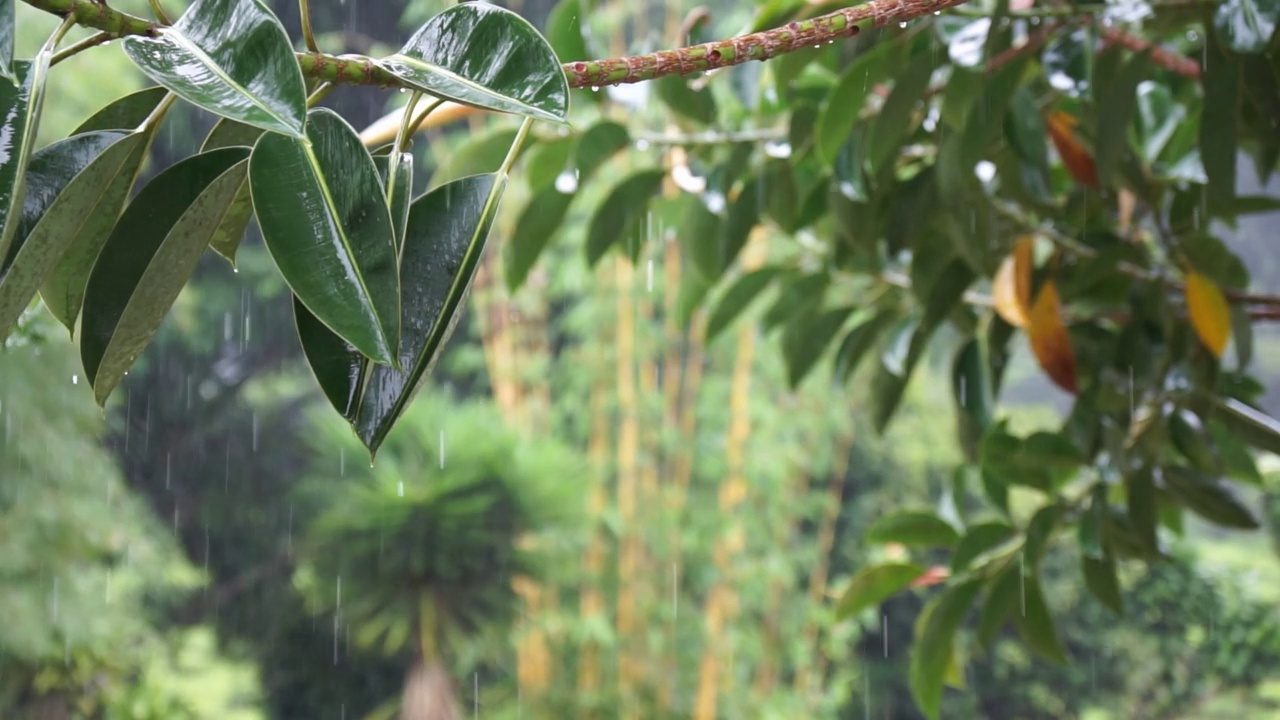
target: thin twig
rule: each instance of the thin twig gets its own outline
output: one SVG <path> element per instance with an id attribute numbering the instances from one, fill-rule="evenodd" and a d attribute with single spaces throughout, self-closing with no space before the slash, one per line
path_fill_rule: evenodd
<path id="1" fill-rule="evenodd" d="M 313 53 L 318 53 L 319 49 L 317 44 L 312 25 L 309 4 L 309 0 L 299 0 L 299 5 L 300 19 L 305 46 Z"/>
<path id="2" fill-rule="evenodd" d="M 682 75 L 741 64 L 754 60 L 764 61 L 808 47 L 820 46 L 855 35 L 861 30 L 858 24 L 867 22 L 876 27 L 906 22 L 963 4 L 966 0 L 872 0 L 865 3 L 806 20 L 792 22 L 775 29 L 673 50 L 665 50 L 642 55 L 565 63 L 563 68 L 571 86 L 581 88 L 641 82 L 671 75 Z M 154 36 L 160 27 L 156 23 L 124 13 L 93 0 L 22 0 L 28 5 L 64 17 L 73 17 L 76 23 L 108 32 L 118 37 L 130 35 Z M 343 84 L 405 87 L 404 82 L 385 70 L 375 59 L 359 55 L 336 56 L 308 51 L 297 56 L 304 73 L 314 79 Z"/>
<path id="3" fill-rule="evenodd" d="M 98 32 L 54 54 L 50 62 L 51 67 L 70 57 L 79 53 L 110 41 L 116 37 L 111 34 L 106 32 Z"/>
<path id="4" fill-rule="evenodd" d="M 151 10 L 157 21 L 165 25 L 171 25 L 172 21 L 171 20 L 162 6 L 160 0 L 149 0 Z"/>

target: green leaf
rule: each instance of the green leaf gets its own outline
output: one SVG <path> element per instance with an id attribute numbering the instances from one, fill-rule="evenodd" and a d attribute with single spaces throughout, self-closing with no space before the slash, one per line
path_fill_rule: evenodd
<path id="1" fill-rule="evenodd" d="M 1216 412 L 1214 417 L 1221 421 L 1229 430 L 1250 445 L 1270 453 L 1280 454 L 1280 422 L 1269 416 L 1233 398 L 1221 398 L 1215 396 Z"/>
<path id="2" fill-rule="evenodd" d="M 102 130 L 123 130 L 132 131 L 138 128 L 151 114 L 169 92 L 165 87 L 153 86 L 118 98 L 96 112 L 78 126 L 72 133 L 73 135 Z"/>
<path id="3" fill-rule="evenodd" d="M 605 162 L 629 144 L 630 140 L 626 127 L 614 121 L 603 120 L 591 126 L 580 136 L 574 155 L 575 164 L 580 174 L 579 182 L 591 175 Z"/>
<path id="4" fill-rule="evenodd" d="M 26 171 L 37 131 L 40 89 L 36 85 L 42 75 L 34 64 L 22 61 L 14 64 L 20 83 L 0 82 L 0 166 L 0 261 L 10 257 L 10 247 L 21 220 Z"/>
<path id="5" fill-rule="evenodd" d="M 251 191 L 247 176 L 242 181 L 241 187 L 210 240 L 210 247 L 236 267 L 236 254 L 254 213 Z M 222 117 L 215 125 L 203 143 L 201 153 L 228 147 L 253 147 L 264 130 Z"/>
<path id="6" fill-rule="evenodd" d="M 828 95 L 819 110 L 815 132 L 815 154 L 825 165 L 832 166 L 840 149 L 848 138 L 876 76 L 892 47 L 892 42 L 878 43 L 871 49 L 858 56 L 843 73 L 837 85 Z"/>
<path id="7" fill-rule="evenodd" d="M 795 232 L 797 215 L 800 209 L 800 201 L 794 169 L 790 161 L 779 159 L 770 159 L 766 163 L 762 173 L 761 185 L 766 199 L 763 210 L 785 231 Z"/>
<path id="8" fill-rule="evenodd" d="M 897 322 L 889 336 L 881 360 L 882 364 L 887 371 L 897 377 L 904 377 L 908 370 L 911 346 L 919 325 L 919 318 L 914 315 L 908 315 Z"/>
<path id="9" fill-rule="evenodd" d="M 472 283 L 505 185 L 505 178 L 491 174 L 464 178 L 433 190 L 415 201 L 411 208 L 401 263 L 403 283 L 403 335 L 398 355 L 403 371 L 382 365 L 365 364 L 361 370 L 356 352 L 331 333 L 325 338 L 300 304 L 294 304 L 299 331 L 309 363 L 333 405 L 353 423 L 357 434 L 373 456 L 427 377 L 460 317 L 461 305 Z"/>
<path id="10" fill-rule="evenodd" d="M 743 274 L 734 281 L 719 298 L 707 321 L 704 342 L 709 343 L 724 330 L 751 305 L 752 301 L 778 276 L 778 268 L 766 267 Z"/>
<path id="11" fill-rule="evenodd" d="M 201 152 L 206 152 L 227 147 L 245 147 L 252 148 L 263 133 L 264 129 L 225 118 L 220 118 L 210 131 L 201 147 Z"/>
<path id="12" fill-rule="evenodd" d="M 940 710 L 944 681 L 952 656 L 954 637 L 982 587 L 982 581 L 974 579 L 949 587 L 944 593 L 930 601 L 925 607 L 917 623 L 915 641 L 911 651 L 909 682 L 912 694 L 923 713 L 928 717 L 936 720 Z"/>
<path id="13" fill-rule="evenodd" d="M 1037 170 L 1046 173 L 1048 172 L 1047 130 L 1044 119 L 1032 93 L 1025 85 L 1015 91 L 1006 121 L 1006 132 L 1017 155 L 1024 161 Z"/>
<path id="14" fill-rule="evenodd" d="M 781 340 L 783 354 L 787 369 L 789 385 L 794 391 L 817 363 L 853 310 L 849 307 L 842 307 L 819 312 L 815 309 L 789 321 L 784 329 Z"/>
<path id="15" fill-rule="evenodd" d="M 892 311 L 881 311 L 865 321 L 854 326 L 846 336 L 836 352 L 834 376 L 846 382 L 853 374 L 867 353 L 878 341 L 881 334 L 895 322 L 896 316 Z"/>
<path id="16" fill-rule="evenodd" d="M 505 274 L 508 287 L 513 292 L 524 282 L 537 259 L 545 249 L 552 237 L 562 224 L 571 203 L 575 196 L 561 192 L 554 187 L 545 187 L 534 195 L 522 210 L 514 227 L 510 241 L 506 245 L 504 255 Z"/>
<path id="17" fill-rule="evenodd" d="M 983 646 L 989 648 L 1009 616 L 1020 605 L 1022 586 L 1022 577 L 1016 565 L 1010 565 L 988 583 L 986 599 L 980 612 L 977 633 L 979 640 Z"/>
<path id="18" fill-rule="evenodd" d="M 898 543 L 909 546 L 952 546 L 959 540 L 959 534 L 955 528 L 931 511 L 919 510 L 899 510 L 880 517 L 873 522 L 864 535 L 867 542 L 878 543 Z"/>
<path id="19" fill-rule="evenodd" d="M 1230 528 L 1251 530 L 1260 527 L 1250 508 L 1239 500 L 1229 486 L 1220 479 L 1188 468 L 1178 467 L 1165 467 L 1163 473 L 1166 489 L 1184 506 L 1209 521 Z"/>
<path id="20" fill-rule="evenodd" d="M 1104 605 L 1119 615 L 1123 613 L 1123 602 L 1116 570 L 1114 557 L 1109 553 L 1098 559 L 1082 556 L 1082 570 L 1088 590 Z"/>
<path id="21" fill-rule="evenodd" d="M 104 405 L 110 394 L 150 340 L 188 280 L 216 228 L 234 200 L 247 170 L 249 151 L 245 148 L 229 148 L 189 157 L 165 170 L 143 189 L 121 217 L 102 250 L 87 283 L 81 341 L 81 359 L 99 405 Z"/>
<path id="22" fill-rule="evenodd" d="M 1082 513 L 1079 524 L 1079 537 L 1082 555 L 1087 558 L 1094 559 L 1101 559 L 1105 554 L 1103 535 L 1103 524 L 1109 508 L 1106 497 L 1106 486 L 1100 483 L 1096 483 L 1091 492 L 1092 496 L 1089 508 Z"/>
<path id="23" fill-rule="evenodd" d="M 1055 504 L 1042 507 L 1031 518 L 1025 531 L 1025 541 L 1023 549 L 1023 573 L 1029 576 L 1035 574 L 1046 551 L 1049 543 L 1063 515 L 1063 509 L 1060 505 Z"/>
<path id="24" fill-rule="evenodd" d="M 951 568 L 954 575 L 967 570 L 973 561 L 1013 537 L 1015 533 L 1013 526 L 1001 521 L 988 521 L 970 526 L 957 545 L 951 559 Z"/>
<path id="25" fill-rule="evenodd" d="M 698 124 L 711 125 L 717 121 L 717 107 L 713 96 L 708 88 L 694 89 L 686 78 L 676 75 L 671 75 L 658 79 L 655 84 L 657 96 L 672 111 L 677 115 Z"/>
<path id="26" fill-rule="evenodd" d="M 450 7 L 432 18 L 415 33 L 400 51 L 379 62 L 385 69 L 413 87 L 434 96 L 466 105 L 561 123 L 567 122 L 569 91 L 567 79 L 552 47 L 530 23 L 514 12 L 486 3 L 465 3 Z"/>
<path id="27" fill-rule="evenodd" d="M 583 14 L 580 0 L 559 0 L 546 18 L 546 37 L 555 54 L 563 61 L 588 60 L 591 56 L 587 49 L 582 26 Z"/>
<path id="28" fill-rule="evenodd" d="M 400 293 L 393 223 L 374 162 L 351 127 L 333 111 L 321 107 L 309 113 L 306 140 L 275 134 L 263 135 L 253 149 L 248 171 L 254 207 L 267 249 L 296 297 L 323 323 L 370 358 L 383 363 L 392 363 L 400 340 Z"/>
<path id="29" fill-rule="evenodd" d="M 1137 106 L 1137 86 L 1150 73 L 1151 65 L 1148 53 L 1139 53 L 1133 55 L 1106 85 L 1098 106 L 1098 126 L 1095 147 L 1096 172 L 1101 182 L 1109 182 L 1125 153 L 1130 150 L 1129 128 Z"/>
<path id="30" fill-rule="evenodd" d="M 1264 52 L 1275 32 L 1280 15 L 1280 0 L 1228 0 L 1218 6 L 1215 12 L 1214 23 L 1219 35 L 1234 52 L 1252 54 Z"/>
<path id="31" fill-rule="evenodd" d="M 1217 213 L 1230 206 L 1235 196 L 1239 113 L 1241 102 L 1241 68 L 1238 58 L 1225 51 L 1216 41 L 1213 34 L 1209 32 L 1204 53 L 1204 69 L 1203 78 L 1204 96 L 1199 126 L 1199 139 L 1200 157 L 1208 180 L 1205 191 L 1211 212 Z"/>
<path id="32" fill-rule="evenodd" d="M 1023 577 L 1022 588 L 1022 610 L 1013 613 L 1015 627 L 1031 649 L 1046 659 L 1065 666 L 1068 662 L 1052 616 L 1044 597 L 1038 578 L 1034 576 Z"/>
<path id="33" fill-rule="evenodd" d="M 565 169 L 576 145 L 574 137 L 564 137 L 553 139 L 542 143 L 529 152 L 523 168 L 523 174 L 530 189 L 535 192 L 539 191 L 552 184 Z"/>
<path id="34" fill-rule="evenodd" d="M 1135 536 L 1147 552 L 1154 553 L 1159 548 L 1157 531 L 1158 523 L 1158 501 L 1152 471 L 1148 468 L 1143 468 L 1126 477 L 1126 489 L 1127 517 L 1131 525 Z"/>
<path id="35" fill-rule="evenodd" d="M 921 576 L 925 571 L 924 567 L 911 563 L 890 562 L 878 565 L 864 567 L 852 578 L 847 588 L 836 606 L 836 617 L 841 620 L 857 615 L 866 609 L 876 605 L 906 587 L 916 578 Z"/>
<path id="36" fill-rule="evenodd" d="M 13 70 L 13 61 L 14 41 L 16 25 L 15 8 L 13 0 L 0 0 L 0 79 L 7 80 L 17 86 L 19 82 Z"/>
<path id="37" fill-rule="evenodd" d="M 644 239 L 649 201 L 660 188 L 666 172 L 658 167 L 635 171 L 614 186 L 592 215 L 588 228 L 586 246 L 587 261 L 590 266 L 595 266 L 608 250 L 619 243 L 629 255 L 634 255 Z"/>
<path id="38" fill-rule="evenodd" d="M 765 197 L 765 186 L 759 177 L 753 177 L 744 184 L 739 194 L 729 206 L 718 237 L 723 270 L 731 266 L 745 245 L 752 229 L 758 224 L 761 210 Z"/>
<path id="39" fill-rule="evenodd" d="M 517 129 L 509 127 L 497 127 L 470 137 L 444 159 L 432 175 L 431 184 L 433 188 L 438 187 L 458 179 L 472 175 L 490 173 L 496 171 L 506 157 L 517 135 Z"/>
<path id="40" fill-rule="evenodd" d="M 86 177 L 84 183 L 77 182 L 77 196 L 67 196 L 68 207 L 81 210 L 74 215 L 55 216 L 47 230 L 49 236 L 60 236 L 64 233 L 72 233 L 71 238 L 63 237 L 64 247 L 53 270 L 48 273 L 40 288 L 40 293 L 45 306 L 73 334 L 77 319 L 80 314 L 88 280 L 100 251 L 109 238 L 141 168 L 154 135 L 154 131 L 131 133 L 106 150 L 94 163 L 94 174 Z M 45 229 L 38 226 L 31 233 L 44 237 Z M 29 239 L 33 244 L 44 240 Z"/>
<path id="41" fill-rule="evenodd" d="M 131 141 L 128 133 L 117 131 L 101 131 L 77 135 L 54 143 L 34 154 L 27 170 L 27 185 L 20 224 L 8 259 L 0 265 L 0 341 L 7 334 L 67 250 L 75 241 L 84 227 L 95 222 L 102 224 L 97 208 L 111 188 L 111 181 L 121 165 L 133 151 L 137 141 Z M 116 216 L 113 212 L 106 220 L 113 224 Z M 104 235 L 110 230 L 109 225 L 99 231 Z"/>
<path id="42" fill-rule="evenodd" d="M 926 90 L 937 61 L 935 50 L 931 47 L 922 52 L 918 52 L 906 67 L 895 73 L 893 89 L 883 105 L 867 139 L 867 160 L 872 176 L 879 176 L 890 161 L 897 157 L 899 149 L 903 141 L 915 127 L 915 123 L 911 122 L 912 113 Z"/>
<path id="43" fill-rule="evenodd" d="M 994 401 L 991 384 L 988 360 L 983 341 L 976 337 L 965 342 L 957 352 L 952 365 L 952 388 L 958 411 L 957 415 L 961 444 L 970 462 L 977 462 L 982 439 L 994 416 Z"/>
<path id="44" fill-rule="evenodd" d="M 723 198 L 714 191 L 684 197 L 684 211 L 680 220 L 678 240 L 685 257 L 689 259 L 694 271 L 710 282 L 718 281 L 725 271 L 724 253 L 720 241 L 721 228 L 724 221 L 723 213 L 714 212 L 708 205 L 708 201 L 719 201 Z"/>
<path id="45" fill-rule="evenodd" d="M 191 103 L 221 117 L 225 117 L 301 140 L 305 137 L 306 93 L 301 71 L 284 27 L 261 0 L 195 0 L 179 20 L 169 27 L 161 27 L 153 37 L 131 36 L 123 39 L 125 53 L 147 76 Z"/>

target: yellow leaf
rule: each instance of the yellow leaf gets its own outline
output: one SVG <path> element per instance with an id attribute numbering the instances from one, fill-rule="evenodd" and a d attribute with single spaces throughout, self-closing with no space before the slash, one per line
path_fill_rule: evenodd
<path id="1" fill-rule="evenodd" d="M 1186 278 L 1185 295 L 1192 324 L 1202 343 L 1218 358 L 1222 357 L 1231 335 L 1231 322 L 1228 304 L 1222 292 L 1214 282 L 1200 273 L 1189 271 Z"/>
<path id="2" fill-rule="evenodd" d="M 1027 313 L 1030 306 L 1030 289 L 1033 260 L 1034 238 L 1030 236 L 1023 236 L 1016 241 L 1012 252 L 1001 264 L 993 280 L 993 298 L 995 311 L 1007 322 L 1015 327 L 1024 328 L 1027 323 Z"/>
<path id="3" fill-rule="evenodd" d="M 1075 364 L 1073 350 L 1067 330 L 1063 321 L 1060 299 L 1054 281 L 1050 278 L 1042 287 L 1028 315 L 1027 334 L 1033 352 L 1043 370 L 1057 385 L 1068 392 L 1075 393 L 1077 389 Z"/>
<path id="4" fill-rule="evenodd" d="M 1078 121 L 1074 116 L 1062 111 L 1057 111 L 1050 114 L 1046 120 L 1047 129 L 1054 145 L 1066 168 L 1077 182 L 1088 187 L 1099 188 L 1094 159 L 1081 144 L 1073 132 Z"/>
<path id="5" fill-rule="evenodd" d="M 953 646 L 952 652 L 948 662 L 946 671 L 944 677 L 944 683 L 949 686 L 958 690 L 966 690 L 966 685 L 963 670 L 964 663 L 960 655 L 960 651 L 958 647 Z"/>

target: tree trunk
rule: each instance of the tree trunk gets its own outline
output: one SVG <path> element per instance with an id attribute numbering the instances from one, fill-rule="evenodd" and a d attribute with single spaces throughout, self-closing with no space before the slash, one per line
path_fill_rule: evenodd
<path id="1" fill-rule="evenodd" d="M 461 720 L 462 715 L 456 699 L 452 680 L 442 664 L 419 659 L 407 674 L 402 696 L 401 709 L 399 720 Z"/>

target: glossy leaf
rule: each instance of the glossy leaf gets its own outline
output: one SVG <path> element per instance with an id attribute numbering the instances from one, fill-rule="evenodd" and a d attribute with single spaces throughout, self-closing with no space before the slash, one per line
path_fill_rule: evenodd
<path id="1" fill-rule="evenodd" d="M 73 237 L 64 239 L 65 247 L 57 264 L 39 287 L 44 306 L 72 333 L 83 304 L 87 282 L 100 251 L 109 238 L 141 168 L 154 135 L 154 131 L 132 132 L 103 153 L 96 162 L 93 180 L 82 187 L 86 197 L 76 199 L 76 207 L 84 207 L 83 214 L 78 217 L 65 216 L 48 229 L 51 234 L 73 232 Z"/>
<path id="2" fill-rule="evenodd" d="M 122 96 L 94 113 L 73 131 L 72 135 L 101 130 L 135 130 L 147 119 L 169 92 L 165 87 L 153 86 Z"/>
<path id="3" fill-rule="evenodd" d="M 242 181 L 241 187 L 219 226 L 214 232 L 210 241 L 211 248 L 235 266 L 238 248 L 253 217 L 253 210 L 251 190 L 246 176 Z M 264 130 L 222 117 L 215 125 L 203 143 L 201 153 L 228 147 L 253 147 Z"/>
<path id="4" fill-rule="evenodd" d="M 587 231 L 586 250 L 588 264 L 593 267 L 614 245 L 621 245 L 629 255 L 636 251 L 644 239 L 649 200 L 660 189 L 665 173 L 662 169 L 653 168 L 636 171 L 614 186 L 592 215 Z"/>
<path id="5" fill-rule="evenodd" d="M 875 543 L 898 543 L 909 546 L 950 546 L 955 544 L 960 537 L 955 528 L 932 512 L 920 510 L 899 510 L 880 517 L 874 521 L 865 533 L 865 541 Z"/>
<path id="6" fill-rule="evenodd" d="M 1023 596 L 1022 607 L 1013 613 L 1014 623 L 1020 634 L 1031 649 L 1043 657 L 1058 664 L 1065 665 L 1068 661 L 1049 608 L 1037 577 L 1032 576 L 1023 578 Z"/>
<path id="7" fill-rule="evenodd" d="M 957 573 L 967 570 L 974 560 L 1004 543 L 1015 535 L 1014 528 L 1003 521 L 990 521 L 971 525 L 957 544 L 951 558 L 951 570 Z"/>
<path id="8" fill-rule="evenodd" d="M 249 174 L 253 203 L 267 249 L 295 295 L 319 320 L 374 361 L 392 363 L 400 337 L 400 292 L 393 224 L 374 162 L 352 128 L 332 111 L 322 108 L 310 112 L 305 141 L 274 133 L 262 136 L 252 151 Z"/>
<path id="9" fill-rule="evenodd" d="M 1015 242 L 1012 253 L 1003 260 L 994 277 L 992 292 L 994 308 L 1001 318 L 1014 327 L 1025 328 L 1031 305 L 1031 278 L 1033 263 L 1034 237 L 1030 236 L 1022 236 Z"/>
<path id="10" fill-rule="evenodd" d="M 460 317 L 463 302 L 473 281 L 506 181 L 492 174 L 465 178 L 427 193 L 412 204 L 401 262 L 403 282 L 403 335 L 398 357 L 403 371 L 382 365 L 366 365 L 356 406 L 345 413 L 352 421 L 357 434 L 373 455 L 427 378 Z M 307 353 L 319 379 L 351 377 L 350 359 L 317 369 L 317 357 Z M 353 392 L 348 384 L 325 387 L 330 400 L 353 397 Z"/>
<path id="11" fill-rule="evenodd" d="M 16 25 L 15 8 L 14 0 L 0 0 L 0 79 L 6 80 L 15 85 L 19 82 L 13 70 L 13 56 Z"/>
<path id="12" fill-rule="evenodd" d="M 117 131 L 100 131 L 77 135 L 52 144 L 34 154 L 27 170 L 27 185 L 21 219 L 9 259 L 0 265 L 0 338 L 7 334 L 69 247 L 73 244 L 85 226 L 93 223 L 104 224 L 99 217 L 99 206 L 120 166 L 134 150 L 137 140 L 130 140 L 128 133 Z M 120 207 L 117 203 L 114 212 L 107 213 L 106 222 L 113 223 Z M 99 230 L 104 235 L 111 229 L 108 225 Z"/>
<path id="13" fill-rule="evenodd" d="M 190 157 L 165 170 L 143 189 L 121 217 L 102 250 L 87 283 L 80 345 L 82 362 L 98 403 L 102 405 L 150 340 L 188 280 L 216 228 L 234 200 L 247 170 L 248 148 L 228 148 Z"/>
<path id="14" fill-rule="evenodd" d="M 766 267 L 743 274 L 732 283 L 718 300 L 707 321 L 705 336 L 705 341 L 709 343 L 729 326 L 741 314 L 746 311 L 751 304 L 778 275 L 777 268 Z"/>
<path id="15" fill-rule="evenodd" d="M 147 76 L 191 103 L 217 115 L 303 140 L 306 117 L 306 92 L 302 75 L 286 32 L 280 22 L 261 0 L 196 0 L 171 27 L 161 27 L 154 37 L 130 36 L 123 41 L 126 54 Z"/>
<path id="16" fill-rule="evenodd" d="M 38 92 L 33 92 L 33 83 L 38 80 L 37 68 L 30 62 L 17 62 L 14 67 L 20 83 L 0 82 L 0 138 L 4 139 L 0 151 L 0 261 L 9 257 L 10 246 L 20 224 L 26 169 L 33 147 L 36 128 L 32 126 L 36 113 L 33 106 L 38 104 Z"/>
<path id="17" fill-rule="evenodd" d="M 1191 271 L 1186 274 L 1185 285 L 1185 298 L 1192 325 L 1204 346 L 1217 358 L 1221 358 L 1230 339 L 1232 326 L 1229 306 L 1220 288 L 1209 278 L 1195 271 Z"/>
<path id="18" fill-rule="evenodd" d="M 387 194 L 387 203 L 391 216 L 397 253 L 402 246 L 410 208 L 414 174 L 414 156 L 410 153 L 395 154 L 396 166 L 394 176 L 387 168 L 392 156 L 379 156 L 374 158 L 380 179 Z"/>
<path id="19" fill-rule="evenodd" d="M 400 51 L 380 61 L 384 68 L 415 88 L 437 97 L 472 106 L 556 122 L 566 122 L 569 103 L 568 82 L 554 51 L 533 26 L 514 12 L 486 3 L 465 3 L 450 7 L 434 17 L 415 33 Z"/>
<path id="20" fill-rule="evenodd" d="M 206 152 L 227 147 L 234 147 L 238 146 L 252 148 L 263 133 L 263 129 L 225 118 L 220 118 L 206 137 L 201 147 L 201 152 Z"/>
<path id="21" fill-rule="evenodd" d="M 922 712 L 928 717 L 936 720 L 939 714 L 944 682 L 952 658 L 955 635 L 982 587 L 981 580 L 972 579 L 953 586 L 926 605 L 916 625 L 916 635 L 911 652 L 909 683 L 913 695 Z"/>
<path id="22" fill-rule="evenodd" d="M 1076 393 L 1076 366 L 1073 348 L 1061 315 L 1061 305 L 1055 283 L 1048 279 L 1041 288 L 1028 316 L 1027 334 L 1032 350 L 1040 365 L 1051 380 L 1061 388 L 1072 393 Z"/>
<path id="23" fill-rule="evenodd" d="M 842 619 L 854 616 L 866 609 L 876 605 L 903 589 L 925 572 L 925 568 L 912 563 L 898 562 L 891 562 L 882 564 L 864 567 L 851 580 L 836 607 L 836 617 Z"/>
<path id="24" fill-rule="evenodd" d="M 1214 17 L 1214 23 L 1219 35 L 1234 52 L 1241 53 L 1263 53 L 1274 34 L 1280 18 L 1280 0 L 1228 0 L 1217 7 Z"/>
<path id="25" fill-rule="evenodd" d="M 1064 165 L 1072 176 L 1079 184 L 1095 189 L 1099 187 L 1099 180 L 1094 158 L 1083 146 L 1075 134 L 1074 129 L 1078 123 L 1076 118 L 1062 111 L 1050 113 L 1045 122 L 1051 139 Z"/>

